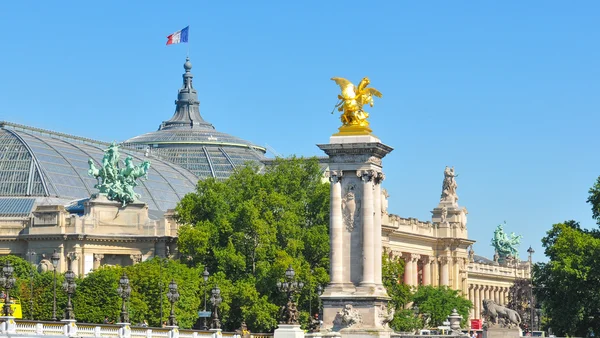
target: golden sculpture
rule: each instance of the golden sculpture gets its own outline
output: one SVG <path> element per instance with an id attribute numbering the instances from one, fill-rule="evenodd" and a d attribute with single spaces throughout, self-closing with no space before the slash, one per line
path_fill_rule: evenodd
<path id="1" fill-rule="evenodd" d="M 335 106 L 342 114 L 340 118 L 343 125 L 339 129 L 340 132 L 334 135 L 359 135 L 370 134 L 372 130 L 369 128 L 368 113 L 363 110 L 363 105 L 369 104 L 372 108 L 374 101 L 373 96 L 381 98 L 382 94 L 374 88 L 366 88 L 370 83 L 369 77 L 364 77 L 357 87 L 345 78 L 334 77 L 330 79 L 334 81 L 341 87 L 341 95 L 338 95 L 339 102 Z"/>

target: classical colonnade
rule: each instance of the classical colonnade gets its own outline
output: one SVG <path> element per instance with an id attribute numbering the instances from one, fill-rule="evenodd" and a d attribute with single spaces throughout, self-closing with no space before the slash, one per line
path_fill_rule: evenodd
<path id="1" fill-rule="evenodd" d="M 471 310 L 472 312 L 470 317 L 474 319 L 481 319 L 481 313 L 483 310 L 482 301 L 485 299 L 489 299 L 493 300 L 497 303 L 505 306 L 508 302 L 509 291 L 509 287 L 486 285 L 473 284 L 469 284 L 468 295 L 468 299 L 474 304 L 474 309 Z"/>
<path id="2" fill-rule="evenodd" d="M 469 259 L 461 257 L 452 257 L 448 255 L 442 255 L 438 256 L 392 251 L 390 255 L 396 259 L 403 259 L 405 262 L 405 267 L 403 279 L 404 284 L 412 286 L 424 285 L 441 286 L 446 286 L 457 289 L 466 290 L 467 283 L 465 266 L 466 267 Z"/>

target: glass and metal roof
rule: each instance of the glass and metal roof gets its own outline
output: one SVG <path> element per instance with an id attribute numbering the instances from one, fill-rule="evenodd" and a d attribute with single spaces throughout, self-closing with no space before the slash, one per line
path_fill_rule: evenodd
<path id="1" fill-rule="evenodd" d="M 193 76 L 191 72 L 192 66 L 188 58 L 184 64 L 183 85 L 178 94 L 175 113 L 171 119 L 163 122 L 160 126 L 159 130 L 134 137 L 124 142 L 124 144 L 146 151 L 190 170 L 200 178 L 215 177 L 220 180 L 229 177 L 235 168 L 248 162 L 252 162 L 262 166 L 262 162 L 265 158 L 266 148 L 257 146 L 248 141 L 216 130 L 214 126 L 201 117 L 197 92 L 192 85 Z"/>
<path id="2" fill-rule="evenodd" d="M 87 198 L 98 190 L 94 188 L 96 179 L 88 175 L 88 159 L 93 159 L 98 166 L 109 144 L 92 140 L 0 121 L 0 197 L 15 197 L 42 196 L 57 197 L 63 200 L 73 200 Z M 131 155 L 137 164 L 145 160 L 150 160 L 151 164 L 147 180 L 141 179 L 135 191 L 141 194 L 141 200 L 147 203 L 150 209 L 164 211 L 174 207 L 185 194 L 194 190 L 198 179 L 192 172 L 169 162 L 151 156 L 149 158 L 143 153 L 124 147 L 120 151 L 125 155 Z"/>

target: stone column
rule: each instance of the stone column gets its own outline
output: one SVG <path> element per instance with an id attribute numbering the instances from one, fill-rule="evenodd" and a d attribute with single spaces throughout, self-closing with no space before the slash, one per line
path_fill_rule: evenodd
<path id="1" fill-rule="evenodd" d="M 361 215 L 363 226 L 363 271 L 362 280 L 360 283 L 361 286 L 374 286 L 375 276 L 375 241 L 373 210 L 373 182 L 374 170 L 358 170 L 357 175 L 363 183 L 362 188 Z"/>
<path id="2" fill-rule="evenodd" d="M 330 188 L 330 196 L 331 200 L 330 211 L 330 244 L 331 248 L 330 257 L 331 285 L 339 286 L 344 282 L 343 277 L 343 228 L 342 205 L 342 198 L 341 185 L 342 171 L 329 171 L 329 178 L 331 183 Z"/>
<path id="3" fill-rule="evenodd" d="M 474 304 L 475 304 L 474 297 L 474 286 L 472 285 L 470 285 L 468 289 L 468 299 Z M 471 311 L 470 309 L 470 314 L 469 318 L 474 318 L 475 306 L 474 307 Z"/>
<path id="4" fill-rule="evenodd" d="M 408 253 L 403 253 L 403 257 L 405 261 L 404 282 L 404 284 L 409 286 L 413 285 L 413 280 L 412 282 L 413 275 L 412 254 Z"/>
<path id="5" fill-rule="evenodd" d="M 509 289 L 510 288 L 506 287 L 504 288 L 503 289 L 503 303 L 502 305 L 506 306 L 508 303 L 508 295 Z"/>
<path id="6" fill-rule="evenodd" d="M 439 259 L 435 256 L 430 256 L 431 266 L 431 278 L 432 286 L 439 286 L 440 279 L 439 272 Z"/>
<path id="7" fill-rule="evenodd" d="M 490 295 L 491 287 L 486 285 L 485 287 L 484 285 L 484 299 L 491 299 Z"/>
<path id="8" fill-rule="evenodd" d="M 449 272 L 448 269 L 449 269 L 448 265 L 449 263 L 450 257 L 446 256 L 441 256 L 439 257 L 440 263 L 440 285 L 445 286 L 449 286 L 449 275 L 448 277 Z"/>
<path id="9" fill-rule="evenodd" d="M 104 258 L 104 255 L 102 254 L 93 254 L 94 261 L 93 264 L 93 269 L 96 270 L 100 267 L 102 259 Z"/>
<path id="10" fill-rule="evenodd" d="M 411 256 L 412 268 L 413 272 L 412 279 L 412 286 L 418 286 L 419 284 L 418 271 L 418 260 L 419 260 L 421 256 L 418 254 L 412 254 Z"/>
<path id="11" fill-rule="evenodd" d="M 422 256 L 423 268 L 423 285 L 431 285 L 431 266 L 430 257 L 428 256 Z"/>
<path id="12" fill-rule="evenodd" d="M 382 286 L 382 268 L 381 264 L 382 260 L 382 226 L 381 228 L 382 220 L 381 191 L 381 182 L 385 179 L 385 175 L 381 172 L 377 172 L 374 179 L 374 188 L 373 193 L 375 197 L 374 200 L 374 232 L 375 236 L 374 240 L 375 250 L 375 265 L 374 269 L 375 283 L 378 286 Z"/>
<path id="13" fill-rule="evenodd" d="M 480 305 L 481 307 L 480 290 L 480 286 L 478 285 L 474 285 L 474 302 L 473 300 L 474 308 L 474 314 L 473 318 L 475 319 L 479 319 L 481 310 Z"/>
<path id="14" fill-rule="evenodd" d="M 499 296 L 499 287 L 495 286 L 497 287 L 493 287 L 493 290 L 494 294 L 493 298 L 496 303 L 501 304 Z"/>

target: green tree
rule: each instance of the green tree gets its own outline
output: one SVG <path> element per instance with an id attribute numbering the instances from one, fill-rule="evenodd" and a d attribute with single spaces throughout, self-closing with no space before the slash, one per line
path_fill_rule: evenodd
<path id="1" fill-rule="evenodd" d="M 600 333 L 600 295 L 597 291 L 600 287 L 600 239 L 596 230 L 583 230 L 576 221 L 569 221 L 562 223 L 554 224 L 542 241 L 549 262 L 534 265 L 533 274 L 534 292 L 536 297 L 542 304 L 543 311 L 546 316 L 545 321 L 557 336 L 587 336 L 592 332 L 596 334 Z"/>
<path id="2" fill-rule="evenodd" d="M 328 282 L 329 248 L 328 228 L 329 216 L 329 186 L 322 182 L 322 173 L 317 159 L 288 158 L 276 160 L 274 164 L 261 169 L 251 166 L 240 168 L 229 179 L 222 181 L 210 179 L 198 182 L 196 192 L 185 196 L 177 207 L 178 220 L 183 226 L 179 229 L 178 248 L 188 266 L 206 266 L 221 288 L 223 300 L 223 327 L 233 331 L 244 320 L 252 331 L 269 331 L 276 327 L 276 316 L 279 306 L 284 303 L 284 298 L 276 287 L 277 281 L 281 280 L 289 264 L 293 266 L 299 279 L 307 285 L 298 298 L 302 318 L 309 318 L 309 305 L 316 305 L 317 299 L 313 289 Z M 231 302 L 235 302 L 236 307 L 230 307 Z"/>
<path id="3" fill-rule="evenodd" d="M 123 269 L 118 266 L 114 267 L 102 267 L 89 273 L 86 277 L 78 281 L 78 285 L 73 300 L 75 314 L 78 321 L 88 323 L 102 323 L 106 315 L 111 321 L 118 322 L 121 308 L 121 299 L 116 290 L 118 286 L 120 277 Z"/>
<path id="4" fill-rule="evenodd" d="M 394 318 L 388 325 L 396 331 L 406 332 L 407 331 L 412 331 L 418 328 L 419 324 L 418 320 L 414 313 L 405 307 L 411 302 L 412 296 L 410 287 L 403 283 L 403 279 L 405 263 L 403 259 L 396 258 L 392 258 L 388 255 L 384 253 L 382 257 L 382 281 L 391 299 L 388 307 L 395 309 Z"/>
<path id="5" fill-rule="evenodd" d="M 509 290 L 508 297 L 508 302 L 507 307 L 514 310 L 518 312 L 521 318 L 521 322 L 520 326 L 522 330 L 528 330 L 531 325 L 531 309 L 530 305 L 531 301 L 531 295 L 532 289 L 530 279 L 516 278 Z"/>
<path id="6" fill-rule="evenodd" d="M 420 286 L 413 296 L 414 305 L 418 306 L 420 314 L 428 314 L 430 319 L 429 326 L 433 327 L 442 325 L 442 322 L 446 320 L 447 316 L 451 314 L 453 309 L 456 309 L 459 314 L 463 316 L 463 325 L 469 317 L 469 311 L 474 305 L 462 295 L 459 291 L 443 286 L 436 287 L 432 286 Z"/>

